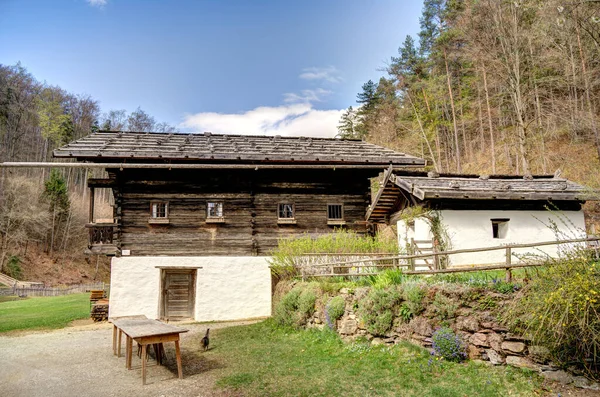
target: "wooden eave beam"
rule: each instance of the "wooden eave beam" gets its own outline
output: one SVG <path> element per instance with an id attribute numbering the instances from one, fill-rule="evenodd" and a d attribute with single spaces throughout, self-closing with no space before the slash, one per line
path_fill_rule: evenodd
<path id="1" fill-rule="evenodd" d="M 296 164 L 284 163 L 262 163 L 258 164 L 236 163 L 209 164 L 155 163 L 116 163 L 112 162 L 100 163 L 95 162 L 89 163 L 81 163 L 69 162 L 65 163 L 55 162 L 5 162 L 0 164 L 0 168 L 79 168 L 122 169 L 253 169 L 257 170 L 262 169 L 365 169 L 381 169 L 383 164 L 368 164 L 362 163 L 312 164 L 300 163 Z M 401 169 L 407 167 L 412 167 L 412 165 L 396 164 L 390 165 L 395 169 Z"/>
<path id="2" fill-rule="evenodd" d="M 114 179 L 98 178 L 89 178 L 87 182 L 89 188 L 111 188 L 115 186 L 116 186 L 116 182 Z"/>

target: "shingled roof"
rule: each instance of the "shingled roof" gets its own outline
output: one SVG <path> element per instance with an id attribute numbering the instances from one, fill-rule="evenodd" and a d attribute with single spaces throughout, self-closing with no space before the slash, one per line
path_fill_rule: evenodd
<path id="1" fill-rule="evenodd" d="M 202 133 L 158 133 L 114 132 L 100 131 L 68 144 L 54 151 L 54 156 L 61 158 L 75 158 L 79 160 L 97 162 L 108 162 L 127 161 L 131 162 L 164 161 L 211 163 L 209 162 L 284 163 L 380 165 L 384 167 L 391 165 L 421 167 L 425 165 L 425 160 L 359 140 L 270 136 L 213 134 L 208 132 Z"/>
<path id="2" fill-rule="evenodd" d="M 394 174 L 389 169 L 385 174 L 381 189 L 367 212 L 367 219 L 374 220 L 381 220 L 387 214 L 395 209 L 401 196 L 408 197 L 412 196 L 414 201 L 421 201 L 443 199 L 468 200 L 526 200 L 549 201 L 574 201 L 599 200 L 598 195 L 571 181 L 549 175 L 541 175 L 525 177 L 521 176 L 494 175 L 490 176 L 427 173 L 423 172 L 410 172 Z"/>

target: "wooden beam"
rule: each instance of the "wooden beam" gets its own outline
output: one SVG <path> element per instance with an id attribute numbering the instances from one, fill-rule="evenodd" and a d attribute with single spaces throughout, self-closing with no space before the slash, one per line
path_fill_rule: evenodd
<path id="1" fill-rule="evenodd" d="M 185 164 L 177 163 L 173 164 L 167 163 L 85 163 L 23 162 L 5 162 L 0 164 L 0 168 L 90 168 L 113 169 L 253 169 L 257 170 L 264 169 L 361 169 L 380 169 L 385 165 L 379 164 L 292 164 L 288 163 L 280 164 L 233 164 L 229 163 L 225 164 Z M 394 164 L 394 169 L 402 169 L 406 167 L 411 167 L 414 165 Z"/>

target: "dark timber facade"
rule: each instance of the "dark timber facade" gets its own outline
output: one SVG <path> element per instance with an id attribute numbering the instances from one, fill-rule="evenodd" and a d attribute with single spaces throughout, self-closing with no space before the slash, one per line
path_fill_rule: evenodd
<path id="1" fill-rule="evenodd" d="M 115 199 L 113 223 L 99 223 L 90 215 L 91 252 L 137 256 L 265 256 L 276 246 L 279 238 L 304 234 L 317 235 L 331 232 L 336 227 L 342 227 L 362 233 L 367 231 L 365 216 L 370 199 L 370 178 L 387 168 L 423 167 L 424 160 L 360 141 L 316 138 L 299 138 L 203 134 L 178 134 L 99 132 L 65 146 L 54 153 L 55 157 L 74 158 L 83 161 L 105 164 L 110 178 L 89 180 L 90 188 L 111 188 Z"/>

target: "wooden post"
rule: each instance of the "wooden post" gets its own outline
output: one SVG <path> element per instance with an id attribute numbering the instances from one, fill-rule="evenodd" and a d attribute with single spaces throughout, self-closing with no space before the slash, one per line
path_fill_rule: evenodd
<path id="1" fill-rule="evenodd" d="M 507 264 L 506 273 L 506 282 L 511 282 L 512 280 L 512 275 L 510 267 L 511 265 L 512 249 L 509 247 L 507 247 L 506 250 L 506 266 Z"/>
<path id="2" fill-rule="evenodd" d="M 434 270 L 439 270 L 440 268 L 439 257 L 437 254 L 437 240 L 434 239 L 432 243 L 432 250 L 434 257 Z"/>
<path id="3" fill-rule="evenodd" d="M 90 187 L 90 191 L 89 210 L 89 223 L 94 223 L 94 208 L 95 192 L 94 187 Z"/>

